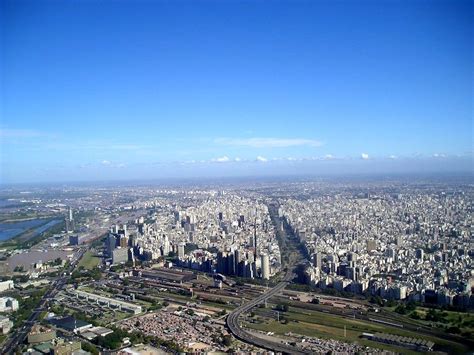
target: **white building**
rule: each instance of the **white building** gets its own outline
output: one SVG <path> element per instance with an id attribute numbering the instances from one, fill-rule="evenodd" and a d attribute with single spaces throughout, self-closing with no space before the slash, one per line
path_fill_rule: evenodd
<path id="1" fill-rule="evenodd" d="M 18 301 L 14 298 L 10 297 L 1 297 L 0 300 L 0 312 L 13 312 L 19 309 L 19 305 Z"/>
<path id="2" fill-rule="evenodd" d="M 184 259 L 185 253 L 185 245 L 184 243 L 180 243 L 178 246 L 178 257 L 180 260 Z"/>
<path id="3" fill-rule="evenodd" d="M 13 326 L 13 322 L 7 317 L 3 316 L 0 315 L 0 334 L 6 334 L 10 331 Z"/>
<path id="4" fill-rule="evenodd" d="M 0 282 L 0 292 L 3 292 L 14 288 L 14 282 L 12 280 L 8 280 L 6 281 Z"/>
<path id="5" fill-rule="evenodd" d="M 270 277 L 270 266 L 269 255 L 267 254 L 262 254 L 261 259 L 262 277 L 262 279 L 264 279 L 268 280 Z"/>

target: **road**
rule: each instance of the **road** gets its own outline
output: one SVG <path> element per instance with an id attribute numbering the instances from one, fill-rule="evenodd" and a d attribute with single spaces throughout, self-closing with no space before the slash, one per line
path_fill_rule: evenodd
<path id="1" fill-rule="evenodd" d="M 51 286 L 42 297 L 37 306 L 28 318 L 23 324 L 21 328 L 16 330 L 13 334 L 5 343 L 0 352 L 2 354 L 14 354 L 16 350 L 25 340 L 32 327 L 37 321 L 39 316 L 42 312 L 47 310 L 46 305 L 49 299 L 54 297 L 64 286 L 69 277 L 68 274 L 73 270 L 77 263 L 86 251 L 86 249 L 81 249 L 78 254 L 77 252 L 72 259 L 69 267 L 53 282 Z"/>
<path id="2" fill-rule="evenodd" d="M 235 337 L 247 343 L 276 352 L 291 354 L 307 354 L 301 350 L 291 346 L 263 339 L 255 336 L 240 327 L 239 320 L 239 316 L 250 311 L 253 308 L 258 305 L 263 303 L 284 289 L 288 284 L 294 275 L 291 271 L 288 271 L 283 280 L 274 287 L 256 298 L 242 305 L 231 312 L 227 317 L 226 322 L 229 329 Z"/>

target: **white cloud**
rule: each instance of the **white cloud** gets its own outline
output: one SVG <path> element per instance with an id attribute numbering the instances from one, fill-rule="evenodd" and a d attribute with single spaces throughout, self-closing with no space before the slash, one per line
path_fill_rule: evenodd
<path id="1" fill-rule="evenodd" d="M 336 158 L 331 154 L 326 154 L 324 157 L 325 160 L 332 160 Z"/>
<path id="2" fill-rule="evenodd" d="M 444 158 L 447 156 L 444 154 L 435 153 L 434 155 L 433 153 L 433 157 L 436 158 Z"/>
<path id="3" fill-rule="evenodd" d="M 237 138 L 218 138 L 213 141 L 218 144 L 236 146 L 245 146 L 255 148 L 275 148 L 297 146 L 302 146 L 319 147 L 323 145 L 323 143 L 317 140 L 296 138 L 243 138 L 241 139 Z"/>
<path id="4" fill-rule="evenodd" d="M 211 159 L 211 162 L 215 162 L 222 163 L 229 162 L 230 160 L 230 158 L 226 156 L 221 156 L 223 157 L 214 158 L 216 159 Z"/>
<path id="5" fill-rule="evenodd" d="M 101 160 L 101 165 L 106 167 L 113 168 L 125 168 L 126 166 L 126 164 L 124 163 L 112 163 L 111 161 L 107 160 L 103 160 L 102 162 Z"/>
<path id="6" fill-rule="evenodd" d="M 256 161 L 261 162 L 266 162 L 269 160 L 266 158 L 261 156 L 257 156 L 256 159 Z"/>
<path id="7" fill-rule="evenodd" d="M 234 160 L 236 162 L 240 162 L 243 160 L 239 157 L 235 157 Z"/>
<path id="8" fill-rule="evenodd" d="M 362 153 L 361 155 L 361 159 L 366 160 L 370 159 L 369 158 L 369 155 L 366 153 Z"/>

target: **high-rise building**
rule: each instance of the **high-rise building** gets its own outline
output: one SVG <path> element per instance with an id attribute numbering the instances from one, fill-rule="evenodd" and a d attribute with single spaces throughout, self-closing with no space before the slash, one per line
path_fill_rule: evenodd
<path id="1" fill-rule="evenodd" d="M 128 257 L 128 248 L 117 248 L 112 251 L 112 262 L 113 264 L 117 264 L 125 262 L 127 262 L 129 258 Z"/>
<path id="2" fill-rule="evenodd" d="M 313 254 L 313 266 L 321 270 L 322 262 L 322 256 L 321 252 L 317 252 Z"/>
<path id="3" fill-rule="evenodd" d="M 106 247 L 107 253 L 109 257 L 112 257 L 113 249 L 114 251 L 117 246 L 117 240 L 115 234 L 111 233 L 109 233 L 106 240 Z"/>
<path id="4" fill-rule="evenodd" d="M 228 265 L 228 274 L 231 275 L 235 275 L 236 271 L 235 264 L 235 259 L 234 261 L 235 256 L 234 252 L 231 251 L 228 255 L 227 257 Z"/>
<path id="5" fill-rule="evenodd" d="M 369 252 L 375 250 L 376 250 L 377 246 L 376 241 L 374 240 L 368 240 L 367 243 L 367 251 Z"/>
<path id="6" fill-rule="evenodd" d="M 270 276 L 270 264 L 269 255 L 265 253 L 261 255 L 261 262 L 262 278 L 268 280 L 269 280 Z"/>
<path id="7" fill-rule="evenodd" d="M 396 244 L 398 247 L 402 246 L 403 242 L 403 237 L 400 235 L 396 237 Z"/>
<path id="8" fill-rule="evenodd" d="M 125 248 L 128 246 L 128 238 L 124 235 L 120 235 L 119 243 L 120 247 Z"/>
<path id="9" fill-rule="evenodd" d="M 241 253 L 238 249 L 234 251 L 234 266 L 235 274 L 238 276 L 242 276 L 241 257 Z"/>
<path id="10" fill-rule="evenodd" d="M 217 267 L 216 269 L 217 273 L 226 274 L 228 273 L 228 268 L 227 253 L 223 252 L 224 251 L 219 251 L 217 254 Z"/>
<path id="11" fill-rule="evenodd" d="M 180 243 L 178 246 L 178 259 L 182 260 L 183 258 L 184 260 L 185 252 L 185 245 L 184 243 Z"/>
<path id="12" fill-rule="evenodd" d="M 256 263 L 257 257 L 257 233 L 256 229 L 257 225 L 257 220 L 255 217 L 254 230 L 254 263 Z"/>
<path id="13" fill-rule="evenodd" d="M 84 238 L 82 236 L 78 235 L 70 235 L 69 238 L 69 244 L 74 246 L 82 244 L 84 242 Z"/>
<path id="14" fill-rule="evenodd" d="M 352 252 L 349 252 L 347 256 L 347 260 L 350 262 L 354 262 L 354 264 L 357 260 L 357 256 L 358 257 L 356 253 Z"/>
<path id="15" fill-rule="evenodd" d="M 73 211 L 71 207 L 69 207 L 68 214 L 65 219 L 66 227 L 66 231 L 67 233 L 71 233 L 74 232 L 75 228 L 75 224 L 73 216 Z"/>
<path id="16" fill-rule="evenodd" d="M 424 253 L 423 249 L 419 248 L 420 249 L 416 249 L 416 258 L 421 261 L 423 261 L 424 257 Z"/>
<path id="17" fill-rule="evenodd" d="M 164 236 L 164 238 L 162 246 L 162 252 L 163 256 L 168 256 L 168 255 L 170 251 L 170 243 L 167 236 Z"/>

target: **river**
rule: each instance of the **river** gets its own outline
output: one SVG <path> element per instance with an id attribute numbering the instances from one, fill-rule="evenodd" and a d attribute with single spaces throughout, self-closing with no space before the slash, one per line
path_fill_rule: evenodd
<path id="1" fill-rule="evenodd" d="M 60 222 L 59 220 L 39 219 L 32 219 L 34 220 L 21 221 L 17 222 L 5 223 L 0 223 L 0 241 L 5 241 L 9 239 L 13 238 L 19 235 L 32 228 L 35 228 L 34 233 L 32 236 L 33 237 L 45 231 L 49 228 Z"/>

